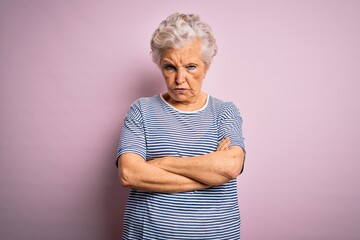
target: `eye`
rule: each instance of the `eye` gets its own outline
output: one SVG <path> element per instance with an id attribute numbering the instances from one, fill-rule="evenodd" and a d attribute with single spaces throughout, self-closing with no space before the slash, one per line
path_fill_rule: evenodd
<path id="1" fill-rule="evenodd" d="M 188 64 L 187 69 L 191 71 L 196 69 L 197 68 L 196 65 L 189 65 Z"/>
<path id="2" fill-rule="evenodd" d="M 175 70 L 175 67 L 172 65 L 165 65 L 164 67 L 165 71 L 171 71 Z"/>

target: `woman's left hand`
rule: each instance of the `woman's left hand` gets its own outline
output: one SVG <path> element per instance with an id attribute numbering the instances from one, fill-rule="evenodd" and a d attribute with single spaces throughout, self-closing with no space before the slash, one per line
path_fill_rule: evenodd
<path id="1" fill-rule="evenodd" d="M 230 140 L 230 138 L 228 137 L 226 137 L 222 139 L 219 143 L 217 147 L 217 150 L 215 151 L 225 151 L 229 150 Z"/>

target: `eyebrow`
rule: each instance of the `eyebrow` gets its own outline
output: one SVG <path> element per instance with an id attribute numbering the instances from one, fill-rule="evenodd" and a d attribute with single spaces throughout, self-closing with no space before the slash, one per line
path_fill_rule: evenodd
<path id="1" fill-rule="evenodd" d="M 163 58 L 161 62 L 163 63 L 167 62 L 173 64 L 174 64 L 172 60 L 168 58 L 164 57 L 166 58 Z M 198 61 L 196 60 L 201 61 L 195 58 L 191 58 L 187 64 L 198 64 L 194 62 L 196 62 Z"/>
<path id="2" fill-rule="evenodd" d="M 161 60 L 162 64 L 169 63 L 173 64 L 171 60 L 165 58 L 164 60 L 163 58 L 162 62 Z"/>
<path id="3" fill-rule="evenodd" d="M 166 66 L 167 65 L 171 65 L 176 66 L 173 62 L 166 59 L 164 59 L 161 64 L 162 65 Z M 180 66 L 186 66 L 193 65 L 198 66 L 199 64 L 200 63 L 196 63 L 191 61 L 191 62 L 186 63 Z"/>

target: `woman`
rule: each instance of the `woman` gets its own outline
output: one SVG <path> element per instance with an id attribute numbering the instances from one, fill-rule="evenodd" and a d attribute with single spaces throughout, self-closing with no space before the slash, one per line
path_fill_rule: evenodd
<path id="1" fill-rule="evenodd" d="M 164 20 L 153 34 L 151 45 L 153 61 L 159 66 L 167 87 L 167 92 L 157 96 L 137 99 L 131 106 L 125 118 L 118 149 L 119 174 L 122 185 L 131 189 L 124 216 L 124 226 L 123 239 L 240 239 L 240 218 L 238 204 L 236 178 L 242 171 L 245 154 L 242 133 L 242 120 L 239 112 L 233 103 L 220 101 L 201 90 L 203 80 L 217 51 L 216 43 L 209 26 L 196 15 L 175 13 Z"/>

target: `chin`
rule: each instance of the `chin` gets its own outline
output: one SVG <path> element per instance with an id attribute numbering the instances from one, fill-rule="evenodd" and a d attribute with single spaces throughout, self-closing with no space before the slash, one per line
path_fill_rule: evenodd
<path id="1" fill-rule="evenodd" d="M 169 94 L 171 100 L 178 102 L 186 102 L 188 99 L 188 97 L 182 94 Z"/>

